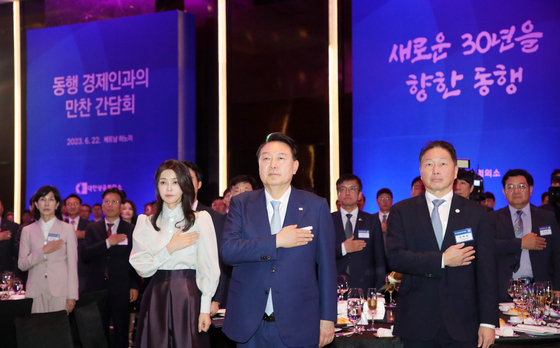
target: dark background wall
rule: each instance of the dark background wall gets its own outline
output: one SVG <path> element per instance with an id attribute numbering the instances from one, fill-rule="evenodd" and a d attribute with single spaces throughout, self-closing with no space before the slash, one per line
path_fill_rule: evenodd
<path id="1" fill-rule="evenodd" d="M 328 60 L 328 2 L 323 0 L 232 0 L 227 2 L 228 86 L 228 178 L 241 174 L 249 174 L 258 179 L 258 168 L 255 152 L 268 133 L 281 130 L 295 139 L 300 148 L 300 169 L 294 180 L 296 188 L 309 189 L 324 197 L 329 196 Z M 25 82 L 25 30 L 94 21 L 162 11 L 179 10 L 196 14 L 197 129 L 197 162 L 206 176 L 199 197 L 203 203 L 210 204 L 213 198 L 221 194 L 218 190 L 218 140 L 217 1 L 147 0 L 96 1 L 56 0 L 21 1 L 22 22 L 23 78 Z M 13 52 L 12 3 L 0 4 L 0 198 L 7 210 L 13 210 Z M 339 1 L 339 80 L 341 173 L 352 171 L 351 73 L 351 1 Z M 23 145 L 25 165 L 25 98 L 23 104 Z"/>

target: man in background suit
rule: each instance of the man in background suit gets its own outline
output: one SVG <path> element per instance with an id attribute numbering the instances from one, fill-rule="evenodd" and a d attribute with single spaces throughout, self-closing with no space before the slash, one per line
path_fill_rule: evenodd
<path id="1" fill-rule="evenodd" d="M 385 254 L 380 222 L 376 215 L 371 215 L 358 209 L 357 202 L 362 190 L 361 180 L 353 174 L 344 174 L 336 182 L 338 199 L 341 203 L 341 209 L 332 215 L 336 236 L 336 260 L 338 274 L 347 275 L 349 287 L 356 287 L 364 289 L 364 295 L 369 287 L 381 288 L 385 283 L 385 275 L 386 269 Z"/>
<path id="2" fill-rule="evenodd" d="M 234 267 L 228 295 L 227 315 L 222 330 L 227 336 L 238 343 L 239 347 L 322 347 L 334 339 L 334 323 L 336 319 L 336 275 L 334 226 L 325 200 L 311 193 L 293 188 L 290 181 L 298 169 L 297 146 L 292 139 L 281 133 L 271 133 L 258 150 L 259 174 L 265 188 L 244 193 L 232 198 L 222 240 L 222 256 L 224 261 Z"/>
<path id="3" fill-rule="evenodd" d="M 203 178 L 201 169 L 197 164 L 187 160 L 181 162 L 186 165 L 189 170 L 194 188 L 194 192 L 195 196 L 192 208 L 195 211 L 207 211 L 211 216 L 216 236 L 217 243 L 219 248 L 223 232 L 225 220 L 225 216 L 202 204 L 198 199 L 198 192 L 202 185 L 202 180 Z M 210 316 L 215 315 L 220 307 L 225 308 L 227 299 L 227 289 L 229 284 L 229 280 L 231 276 L 231 267 L 223 263 L 222 259 L 220 254 L 219 258 L 220 272 L 220 278 L 218 287 L 212 300 Z"/>
<path id="4" fill-rule="evenodd" d="M 88 265 L 83 260 L 83 252 L 85 241 L 85 230 L 90 221 L 82 218 L 80 215 L 82 204 L 81 198 L 75 194 L 71 194 L 64 200 L 64 204 L 66 205 L 68 217 L 65 221 L 71 225 L 75 231 L 78 243 L 78 265 L 79 287 L 80 292 L 85 291 L 87 277 L 88 275 Z"/>
<path id="5" fill-rule="evenodd" d="M 421 150 L 419 161 L 421 177 L 426 189 L 426 193 L 394 204 L 388 221 L 387 256 L 390 269 L 403 274 L 396 311 L 394 334 L 402 339 L 404 347 L 436 347 L 441 346 L 486 348 L 494 342 L 494 328 L 498 321 L 498 306 L 494 238 L 487 221 L 486 209 L 480 205 L 453 193 L 453 183 L 458 171 L 456 152 L 452 145 L 444 141 L 433 141 Z"/>
<path id="6" fill-rule="evenodd" d="M 0 202 L 0 273 L 8 271 L 15 271 L 15 265 L 14 260 L 17 260 L 17 256 L 18 257 L 16 248 L 14 246 L 14 242 L 13 238 L 16 234 L 18 230 L 19 225 L 7 219 L 2 217 L 4 210 L 1 200 Z"/>
<path id="7" fill-rule="evenodd" d="M 90 262 L 88 278 L 86 284 L 87 291 L 96 291 L 108 289 L 108 296 L 109 314 L 113 322 L 115 337 L 114 347 L 119 348 L 128 347 L 129 313 L 129 303 L 137 300 L 140 283 L 140 278 L 129 262 L 129 258 L 132 247 L 132 235 L 134 226 L 120 218 L 121 204 L 123 197 L 121 191 L 116 188 L 110 188 L 103 192 L 102 196 L 103 202 L 103 211 L 105 218 L 101 221 L 91 223 L 87 226 L 85 235 L 84 260 Z M 108 330 L 109 318 L 104 318 L 105 329 Z"/>
<path id="8" fill-rule="evenodd" d="M 507 172 L 502 178 L 503 192 L 509 204 L 505 208 L 489 213 L 489 220 L 496 236 L 496 249 L 498 265 L 498 290 L 500 302 L 512 302 L 512 298 L 508 296 L 509 279 L 532 278 L 537 282 L 552 281 L 554 290 L 560 285 L 560 231 L 553 213 L 537 208 L 529 203 L 533 190 L 534 181 L 529 173 L 521 169 L 514 169 Z"/>

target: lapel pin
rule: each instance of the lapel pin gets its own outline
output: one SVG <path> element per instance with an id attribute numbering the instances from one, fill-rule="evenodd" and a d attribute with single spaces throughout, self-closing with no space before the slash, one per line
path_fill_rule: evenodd
<path id="1" fill-rule="evenodd" d="M 299 211 L 303 211 L 303 207 L 299 207 Z"/>
<path id="2" fill-rule="evenodd" d="M 455 210 L 456 213 L 460 213 L 460 210 L 458 209 Z"/>
<path id="3" fill-rule="evenodd" d="M 357 219 L 361 222 L 364 220 L 361 218 Z"/>

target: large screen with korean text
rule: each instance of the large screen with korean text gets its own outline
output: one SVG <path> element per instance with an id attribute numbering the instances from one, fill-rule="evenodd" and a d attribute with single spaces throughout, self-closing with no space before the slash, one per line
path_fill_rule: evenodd
<path id="1" fill-rule="evenodd" d="M 507 169 L 524 168 L 536 179 L 531 203 L 540 205 L 541 193 L 548 190 L 551 172 L 560 165 L 560 2 L 552 0 L 453 0 L 390 0 L 386 1 L 352 0 L 353 88 L 353 171 L 362 179 L 367 200 L 366 211 L 376 212 L 375 195 L 380 188 L 387 187 L 393 191 L 396 201 L 410 197 L 410 183 L 419 173 L 418 157 L 421 147 L 431 140 L 446 140 L 454 144 L 459 158 L 470 159 L 470 166 L 482 176 L 485 189 L 496 194 L 497 208 L 507 204 L 502 192 L 501 180 Z"/>
<path id="2" fill-rule="evenodd" d="M 63 197 L 75 192 L 88 204 L 101 202 L 101 194 L 106 188 L 117 187 L 125 191 L 128 198 L 134 201 L 140 210 L 142 205 L 153 200 L 155 196 L 154 174 L 159 164 L 170 158 L 195 159 L 195 107 L 194 16 L 176 11 L 28 31 L 27 36 L 27 165 L 26 200 L 42 185 L 55 185 Z"/>

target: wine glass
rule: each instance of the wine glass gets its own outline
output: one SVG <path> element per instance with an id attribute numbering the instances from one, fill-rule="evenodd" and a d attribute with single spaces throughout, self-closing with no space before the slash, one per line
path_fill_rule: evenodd
<path id="1" fill-rule="evenodd" d="M 23 285 L 21 280 L 15 277 L 13 287 L 13 291 L 18 295 L 22 292 L 23 288 Z"/>
<path id="2" fill-rule="evenodd" d="M 554 290 L 553 289 L 552 282 L 550 281 L 545 281 L 544 283 L 543 281 L 543 286 L 546 298 L 547 308 L 548 306 L 548 312 L 550 313 L 551 304 L 553 299 L 553 294 Z"/>
<path id="3" fill-rule="evenodd" d="M 372 320 L 371 328 L 366 331 L 377 331 L 374 327 L 374 318 L 376 314 L 377 308 L 377 289 L 375 288 L 368 288 L 367 291 L 367 300 L 368 308 L 370 312 Z"/>
<path id="4" fill-rule="evenodd" d="M 358 333 L 360 330 L 357 324 L 360 320 L 362 315 L 363 307 L 363 298 L 364 300 L 363 291 L 361 288 L 350 288 L 348 292 L 347 303 L 347 315 L 349 320 L 353 323 L 353 327 L 352 334 Z"/>
<path id="5" fill-rule="evenodd" d="M 2 293 L 1 299 L 4 300 L 8 298 L 9 298 L 9 296 L 6 291 L 8 284 L 7 280 L 3 277 L 1 277 L 0 280 L 0 289 L 2 289 L 3 295 Z"/>
<path id="6" fill-rule="evenodd" d="M 387 275 L 386 280 L 386 281 L 388 285 L 388 290 L 390 294 L 390 298 L 389 302 L 388 307 L 395 307 L 396 303 L 393 299 L 392 296 L 392 294 L 395 289 L 395 284 L 391 282 Z"/>
<path id="7" fill-rule="evenodd" d="M 523 323 L 524 321 L 524 312 L 528 305 L 531 298 L 531 291 L 529 288 L 529 284 L 525 283 L 521 283 L 516 289 L 514 300 L 514 302 L 518 308 L 522 310 L 522 312 L 521 317 Z"/>
<path id="8" fill-rule="evenodd" d="M 534 283 L 534 294 L 533 299 L 530 310 L 531 312 L 531 316 L 539 326 L 541 324 L 544 316 L 544 312 L 546 307 L 546 292 L 543 283 Z"/>
<path id="9" fill-rule="evenodd" d="M 551 307 L 554 312 L 558 314 L 560 310 L 560 292 L 553 292 L 552 298 Z"/>
<path id="10" fill-rule="evenodd" d="M 519 285 L 519 283 L 517 279 L 510 279 L 509 281 L 509 285 L 508 292 L 509 296 L 513 299 L 515 295 L 516 287 L 520 286 Z"/>
<path id="11" fill-rule="evenodd" d="M 338 275 L 337 278 L 337 285 L 338 301 L 344 300 L 343 299 L 344 295 L 348 290 L 348 286 L 347 277 L 344 275 Z"/>

